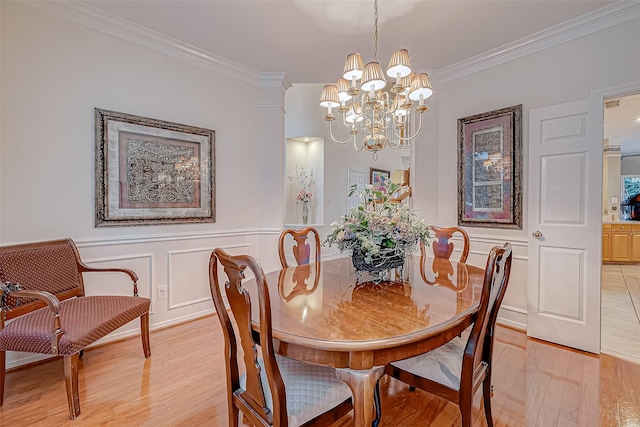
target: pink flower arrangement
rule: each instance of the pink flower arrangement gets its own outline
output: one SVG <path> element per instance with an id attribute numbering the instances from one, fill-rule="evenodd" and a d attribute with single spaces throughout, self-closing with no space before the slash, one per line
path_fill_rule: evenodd
<path id="1" fill-rule="evenodd" d="M 298 192 L 297 197 L 297 201 L 305 203 L 310 202 L 313 196 L 311 189 L 315 184 L 314 175 L 312 169 L 308 174 L 303 165 L 295 165 L 295 176 L 288 176 L 294 186 Z"/>

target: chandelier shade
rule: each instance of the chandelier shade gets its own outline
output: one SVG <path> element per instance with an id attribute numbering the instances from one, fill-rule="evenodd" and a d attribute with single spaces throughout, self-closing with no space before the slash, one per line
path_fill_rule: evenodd
<path id="1" fill-rule="evenodd" d="M 348 92 L 350 83 L 346 79 L 342 78 L 337 81 L 336 86 L 337 86 L 338 94 L 340 102 L 349 100 L 353 97 Z"/>
<path id="2" fill-rule="evenodd" d="M 356 151 L 366 150 L 371 152 L 375 161 L 378 157 L 378 152 L 387 147 L 394 148 L 407 147 L 410 141 L 415 139 L 422 129 L 422 113 L 429 111 L 423 102 L 434 93 L 427 73 L 417 73 L 412 69 L 408 49 L 397 49 L 391 57 L 385 74 L 394 82 L 388 85 L 385 75 L 377 58 L 378 25 L 378 0 L 374 0 L 374 60 L 365 65 L 361 54 L 356 52 L 347 55 L 342 76 L 335 84 L 325 86 L 321 94 L 320 105 L 328 109 L 324 118 L 329 124 L 330 137 L 336 142 L 342 144 L 353 142 Z M 350 136 L 345 141 L 334 137 L 332 123 L 337 119 L 333 112 L 334 107 L 342 117 L 341 121 Z M 364 136 L 359 143 L 357 136 L 361 131 Z"/>
<path id="3" fill-rule="evenodd" d="M 424 100 L 430 97 L 433 93 L 433 92 L 427 73 L 420 73 L 412 79 L 410 88 L 409 93 L 409 99 L 413 101 L 417 101 Z"/>
<path id="4" fill-rule="evenodd" d="M 323 89 L 321 97 L 320 106 L 328 108 L 336 108 L 340 106 L 340 100 L 338 90 L 335 85 L 326 85 Z"/>
<path id="5" fill-rule="evenodd" d="M 410 65 L 409 54 L 408 50 L 404 49 L 399 49 L 393 53 L 387 68 L 387 76 L 394 78 L 400 78 L 408 76 L 411 74 L 412 70 Z"/>
<path id="6" fill-rule="evenodd" d="M 361 89 L 367 91 L 375 91 L 383 89 L 387 83 L 382 70 L 381 66 L 379 62 L 368 62 L 364 67 L 362 78 Z"/>
<path id="7" fill-rule="evenodd" d="M 343 78 L 347 80 L 357 79 L 361 78 L 363 73 L 364 63 L 362 57 L 360 53 L 352 53 L 347 56 L 344 68 L 343 74 Z"/>

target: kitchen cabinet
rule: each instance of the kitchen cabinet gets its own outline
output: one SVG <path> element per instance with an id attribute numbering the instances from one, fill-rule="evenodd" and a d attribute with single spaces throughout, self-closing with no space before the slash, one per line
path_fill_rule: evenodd
<path id="1" fill-rule="evenodd" d="M 603 224 L 602 237 L 602 257 L 603 261 L 611 261 L 611 229 L 610 224 Z"/>
<path id="2" fill-rule="evenodd" d="M 636 224 L 626 223 L 613 223 L 611 224 L 603 224 L 602 231 L 602 258 L 604 262 L 640 262 L 640 223 Z"/>

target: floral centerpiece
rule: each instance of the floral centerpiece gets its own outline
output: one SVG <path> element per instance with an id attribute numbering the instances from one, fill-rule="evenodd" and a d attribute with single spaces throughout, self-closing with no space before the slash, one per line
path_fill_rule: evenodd
<path id="1" fill-rule="evenodd" d="M 336 245 L 341 251 L 350 252 L 356 271 L 362 271 L 379 272 L 403 265 L 405 257 L 414 251 L 418 243 L 422 241 L 427 244 L 430 237 L 430 228 L 423 220 L 417 219 L 415 215 L 406 204 L 398 203 L 393 200 L 393 195 L 399 188 L 398 184 L 393 183 L 387 187 L 374 190 L 372 186 L 366 186 L 364 190 L 360 195 L 361 203 L 357 208 L 353 208 L 342 219 L 331 224 L 332 230 L 324 242 L 325 245 Z"/>
<path id="2" fill-rule="evenodd" d="M 306 224 L 308 220 L 308 205 L 312 198 L 313 197 L 312 188 L 315 184 L 313 169 L 308 173 L 302 165 L 295 165 L 295 176 L 288 176 L 291 182 L 297 192 L 296 203 L 302 202 L 303 206 L 303 223 Z"/>

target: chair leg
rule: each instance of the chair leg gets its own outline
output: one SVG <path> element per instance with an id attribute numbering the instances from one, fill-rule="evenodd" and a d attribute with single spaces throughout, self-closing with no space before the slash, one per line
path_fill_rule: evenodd
<path id="1" fill-rule="evenodd" d="M 462 427 L 471 427 L 473 397 L 472 393 L 467 389 L 465 393 L 461 391 L 459 398 L 459 408 L 461 413 L 462 419 Z"/>
<path id="2" fill-rule="evenodd" d="M 5 351 L 0 351 L 0 406 L 4 405 L 3 404 L 4 393 L 5 377 L 5 373 L 6 369 L 5 365 L 6 353 Z"/>
<path id="3" fill-rule="evenodd" d="M 378 427 L 379 424 L 381 419 L 381 405 L 380 388 L 379 381 L 378 381 L 375 386 L 374 393 L 374 401 L 375 407 L 376 417 L 372 423 L 372 427 Z"/>
<path id="4" fill-rule="evenodd" d="M 141 335 L 144 354 L 146 359 L 151 356 L 150 346 L 149 331 L 149 314 L 148 312 L 140 317 L 141 327 Z"/>
<path id="5" fill-rule="evenodd" d="M 493 387 L 491 384 L 491 380 L 490 375 L 486 375 L 488 376 L 484 379 L 483 386 L 483 399 L 485 415 L 488 427 L 493 427 L 492 413 L 491 406 L 491 399 L 493 392 Z"/>
<path id="6" fill-rule="evenodd" d="M 232 427 L 238 427 L 240 426 L 239 421 L 240 423 L 239 414 L 240 412 L 238 408 L 232 404 L 228 404 L 229 418 L 229 426 Z M 251 424 L 246 418 L 247 417 L 242 417 L 248 422 L 246 423 Z M 231 399 L 233 398 L 232 396 Z"/>
<path id="7" fill-rule="evenodd" d="M 64 369 L 66 388 L 70 418 L 75 420 L 80 413 L 78 378 L 78 370 L 79 356 L 76 352 L 73 356 L 64 356 Z"/>

